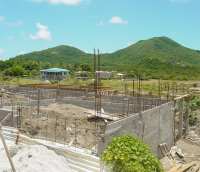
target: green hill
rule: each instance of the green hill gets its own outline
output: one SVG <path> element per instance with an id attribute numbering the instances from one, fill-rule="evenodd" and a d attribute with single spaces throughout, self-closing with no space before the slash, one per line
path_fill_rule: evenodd
<path id="1" fill-rule="evenodd" d="M 44 62 L 48 62 L 52 64 L 61 63 L 67 63 L 72 64 L 81 62 L 88 62 L 88 54 L 76 48 L 64 45 L 63 45 L 48 49 L 41 51 L 34 52 L 27 54 L 21 55 L 14 58 L 13 60 L 32 60 Z"/>
<path id="2" fill-rule="evenodd" d="M 157 37 L 147 40 L 140 41 L 135 44 L 132 45 L 127 48 L 118 51 L 111 54 L 110 53 L 110 57 L 114 58 L 115 56 L 115 60 L 120 61 L 124 64 L 138 64 L 143 61 L 146 60 L 157 60 L 160 62 L 169 64 L 173 65 L 186 66 L 200 65 L 200 54 L 199 52 L 185 47 L 166 37 Z"/>
<path id="3" fill-rule="evenodd" d="M 126 72 L 130 75 L 133 75 L 137 73 L 141 73 L 145 76 L 153 78 L 176 79 L 198 79 L 200 70 L 200 51 L 189 49 L 174 41 L 169 38 L 165 37 L 156 37 L 146 40 L 142 40 L 128 47 L 112 53 L 106 54 L 102 54 L 101 57 L 102 68 L 106 70 L 110 70 Z M 5 62 L 6 64 L 12 63 L 20 65 L 31 61 L 31 63 L 35 62 L 39 63 L 39 68 L 42 68 L 50 66 L 59 67 L 67 67 L 71 70 L 76 70 L 80 69 L 81 64 L 89 65 L 92 70 L 92 62 L 93 58 L 92 54 L 88 54 L 76 48 L 68 46 L 63 45 L 59 46 L 45 50 L 31 53 L 19 56 Z"/>

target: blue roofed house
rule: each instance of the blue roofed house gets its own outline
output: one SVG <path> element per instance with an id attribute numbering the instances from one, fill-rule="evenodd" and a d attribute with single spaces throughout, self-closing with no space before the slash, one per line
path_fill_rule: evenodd
<path id="1" fill-rule="evenodd" d="M 66 79 L 69 75 L 69 73 L 70 71 L 66 69 L 56 68 L 49 68 L 51 69 L 46 69 L 40 70 L 40 73 L 41 77 L 43 80 L 58 81 Z"/>

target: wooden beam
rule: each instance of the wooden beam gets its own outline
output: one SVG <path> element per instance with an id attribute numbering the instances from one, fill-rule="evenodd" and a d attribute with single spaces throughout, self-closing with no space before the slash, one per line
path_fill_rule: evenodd
<path id="1" fill-rule="evenodd" d="M 3 136 L 2 131 L 2 127 L 0 122 L 0 138 L 3 144 L 4 148 L 6 152 L 6 154 L 8 158 L 10 164 L 13 172 L 16 172 L 12 159 L 9 153 L 9 151 Z"/>

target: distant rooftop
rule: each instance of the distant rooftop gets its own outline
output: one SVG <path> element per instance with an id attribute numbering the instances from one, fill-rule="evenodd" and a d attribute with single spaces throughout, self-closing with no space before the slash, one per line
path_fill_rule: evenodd
<path id="1" fill-rule="evenodd" d="M 39 70 L 42 72 L 69 72 L 69 70 L 60 68 L 51 68 L 47 69 Z"/>

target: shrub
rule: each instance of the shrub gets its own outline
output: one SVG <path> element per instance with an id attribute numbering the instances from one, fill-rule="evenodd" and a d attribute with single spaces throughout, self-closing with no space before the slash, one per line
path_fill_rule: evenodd
<path id="1" fill-rule="evenodd" d="M 190 126 L 194 126 L 197 125 L 198 121 L 198 112 L 200 108 L 200 97 L 198 96 L 194 96 L 190 102 L 189 106 L 191 110 L 191 113 L 189 115 L 189 122 Z"/>
<path id="2" fill-rule="evenodd" d="M 134 137 L 130 136 L 121 136 L 113 139 L 111 143 L 106 149 L 103 153 L 101 158 L 104 163 L 109 166 L 110 166 L 113 172 L 163 172 L 162 166 L 161 165 L 159 161 L 151 152 L 147 145 L 146 145 L 141 141 Z"/>
<path id="3" fill-rule="evenodd" d="M 19 66 L 15 65 L 17 66 L 14 66 L 5 70 L 4 73 L 6 76 L 23 76 L 25 73 L 25 71 L 23 67 Z"/>
<path id="4" fill-rule="evenodd" d="M 197 114 L 196 112 L 191 112 L 189 115 L 189 125 L 191 126 L 195 126 L 196 125 L 198 121 Z"/>
<path id="5" fill-rule="evenodd" d="M 194 111 L 200 109 L 200 97 L 194 96 L 190 102 L 190 107 L 192 111 Z"/>

